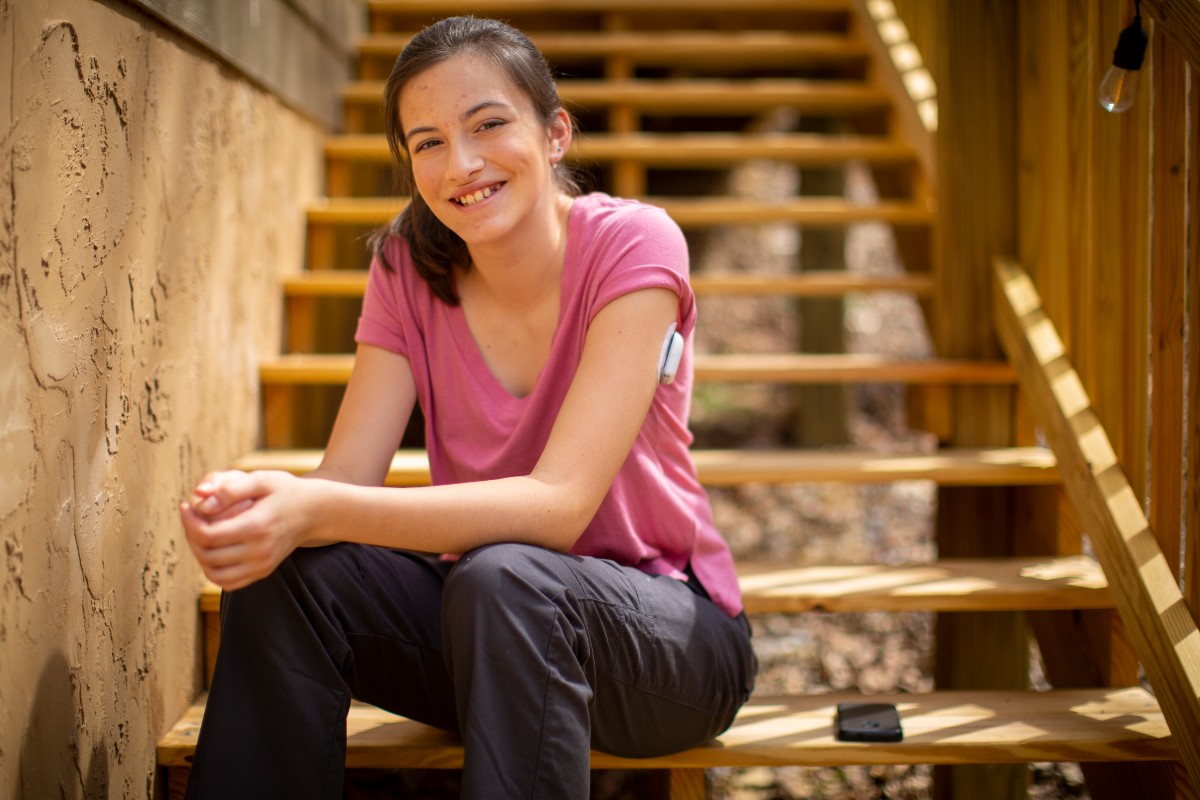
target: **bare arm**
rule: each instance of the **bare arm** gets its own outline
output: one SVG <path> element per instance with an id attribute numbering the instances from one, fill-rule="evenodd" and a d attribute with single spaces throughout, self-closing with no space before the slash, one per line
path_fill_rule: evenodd
<path id="1" fill-rule="evenodd" d="M 382 348 L 361 344 L 357 348 L 355 363 L 321 466 L 304 477 L 324 479 L 363 486 L 383 486 L 393 455 L 399 446 L 416 401 L 416 386 L 410 362 L 407 358 Z"/>
<path id="2" fill-rule="evenodd" d="M 365 428 L 340 412 L 330 452 L 320 468 L 324 477 L 369 486 L 319 481 L 294 489 L 295 480 L 281 473 L 254 473 L 225 480 L 216 492 L 223 508 L 258 498 L 252 509 L 231 518 L 209 522 L 185 509 L 184 520 L 195 550 L 211 579 L 232 589 L 268 574 L 296 546 L 310 540 L 338 540 L 438 552 L 462 552 L 496 541 L 522 542 L 565 551 L 572 546 L 598 508 L 638 434 L 657 387 L 657 360 L 667 325 L 675 319 L 678 298 L 668 289 L 649 289 L 625 295 L 606 306 L 592 321 L 579 367 L 541 457 L 530 475 L 468 484 L 399 490 L 378 488 L 399 435 L 393 430 L 384 444 L 360 441 L 362 437 L 384 439 L 380 430 Z M 362 382 L 363 395 L 346 401 L 370 403 L 388 385 Z"/>

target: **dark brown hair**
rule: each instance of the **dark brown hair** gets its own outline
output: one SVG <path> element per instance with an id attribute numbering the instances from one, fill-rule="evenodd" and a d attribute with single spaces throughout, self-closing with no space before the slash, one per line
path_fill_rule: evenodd
<path id="1" fill-rule="evenodd" d="M 420 32 L 403 49 L 386 83 L 383 100 L 386 136 L 392 156 L 398 192 L 407 192 L 412 197 L 409 206 L 392 221 L 372 234 L 368 244 L 387 269 L 397 269 L 386 258 L 385 247 L 396 236 L 406 241 L 416 271 L 427 283 L 435 296 L 452 306 L 459 302 L 455 289 L 452 268 L 470 269 L 470 257 L 466 243 L 437 218 L 416 189 L 405 136 L 399 114 L 400 95 L 407 83 L 421 73 L 447 60 L 461 55 L 480 54 L 504 70 L 511 82 L 529 98 L 533 110 L 548 128 L 554 123 L 558 111 L 562 106 L 555 83 L 544 58 L 524 33 L 500 21 L 464 16 L 444 19 Z M 559 189 L 572 196 L 579 194 L 579 187 L 566 167 L 554 170 Z"/>

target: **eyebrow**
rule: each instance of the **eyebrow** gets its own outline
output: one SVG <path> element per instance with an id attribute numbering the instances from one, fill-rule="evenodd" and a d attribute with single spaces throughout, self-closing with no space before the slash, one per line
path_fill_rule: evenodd
<path id="1" fill-rule="evenodd" d="M 508 104 L 497 100 L 488 100 L 480 103 L 463 112 L 460 116 L 460 121 L 464 122 L 479 112 L 488 108 L 494 107 L 511 108 Z M 418 127 L 407 132 L 405 136 L 407 140 L 418 134 L 429 132 L 436 132 L 437 129 L 433 127 Z"/>

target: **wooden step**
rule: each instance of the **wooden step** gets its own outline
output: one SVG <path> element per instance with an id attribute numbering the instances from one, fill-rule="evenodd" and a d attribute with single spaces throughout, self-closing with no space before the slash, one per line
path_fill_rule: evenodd
<path id="1" fill-rule="evenodd" d="M 1082 556 L 1061 557 L 976 559 L 945 559 L 929 565 L 879 565 L 782 567 L 777 563 L 741 563 L 737 564 L 744 605 L 748 614 L 772 613 L 890 611 L 1002 611 L 1113 608 L 1113 599 L 1106 580 L 1096 560 Z M 219 613 L 220 589 L 209 582 L 200 593 L 200 612 Z"/>
<path id="2" fill-rule="evenodd" d="M 868 206 L 853 205 L 839 198 L 804 197 L 775 203 L 715 196 L 694 198 L 654 197 L 641 198 L 644 202 L 661 207 L 682 227 L 692 228 L 725 225 L 788 222 L 811 227 L 836 227 L 859 222 L 878 221 L 900 226 L 921 226 L 930 224 L 935 216 L 933 211 L 915 202 L 883 202 Z M 319 199 L 309 206 L 308 219 L 311 224 L 374 226 L 384 224 L 396 216 L 407 204 L 407 198 L 374 197 L 370 198 L 339 197 Z"/>
<path id="3" fill-rule="evenodd" d="M 908 292 L 921 296 L 931 295 L 933 290 L 932 276 L 927 274 L 874 275 L 841 271 L 814 271 L 798 274 L 771 275 L 747 273 L 709 273 L 693 274 L 690 278 L 691 286 L 696 295 L 767 295 L 799 297 L 836 297 L 852 292 L 892 291 Z M 304 272 L 284 278 L 284 293 L 290 297 L 363 297 L 369 273 L 358 270 L 320 270 Z"/>
<path id="4" fill-rule="evenodd" d="M 847 451 L 801 450 L 758 451 L 744 450 L 705 450 L 691 451 L 701 483 L 711 486 L 735 486 L 753 482 L 784 483 L 840 482 L 859 483 L 883 483 L 902 480 L 931 480 L 946 486 L 991 486 L 1058 485 L 1060 478 L 1053 455 L 1048 449 L 1037 447 L 980 449 L 944 449 L 930 455 L 886 455 Z M 248 453 L 236 460 L 232 467 L 243 470 L 280 470 L 299 475 L 315 470 L 322 458 L 322 450 L 265 450 Z M 401 450 L 394 456 L 386 481 L 390 486 L 417 486 L 430 484 L 428 457 L 423 450 Z"/>
<path id="5" fill-rule="evenodd" d="M 940 360 L 900 360 L 874 355 L 846 354 L 727 354 L 695 356 L 694 371 L 696 381 L 715 382 L 755 382 L 800 384 L 893 383 L 946 385 L 974 384 L 1014 384 L 1017 378 L 1011 367 L 1002 361 Z M 345 385 L 350 378 L 355 358 L 353 354 L 286 354 L 261 363 L 260 378 L 263 385 Z"/>
<path id="6" fill-rule="evenodd" d="M 592 751 L 592 768 L 688 768 L 807 765 L 1013 763 L 1040 761 L 1174 760 L 1180 757 L 1156 700 L 1142 688 L 1134 687 L 1025 692 L 1015 691 L 952 691 L 924 694 L 864 695 L 844 693 L 796 697 L 752 697 L 730 728 L 712 744 L 675 755 L 642 760 L 620 758 Z M 458 737 L 355 701 L 348 714 L 346 766 L 352 768 L 461 768 L 463 751 Z M 830 731 L 837 703 L 866 701 L 896 704 L 905 736 L 900 744 L 838 742 Z M 199 736 L 206 697 L 202 695 L 157 744 L 158 765 L 169 768 L 188 768 Z"/>
<path id="7" fill-rule="evenodd" d="M 641 31 L 527 32 L 537 49 L 552 63 L 577 62 L 624 55 L 635 64 L 651 66 L 698 65 L 709 67 L 761 65 L 834 65 L 860 62 L 871 54 L 870 48 L 864 41 L 837 34 L 778 31 Z M 357 41 L 359 56 L 396 59 L 415 32 L 369 34 Z"/>
<path id="8" fill-rule="evenodd" d="M 1000 559 L 945 559 L 929 565 L 885 565 L 788 567 L 773 563 L 737 563 L 745 611 L 749 614 L 823 612 L 908 611 L 956 612 L 973 611 L 1032 611 L 1113 608 L 1114 599 L 1098 563 L 1084 556 Z M 198 607 L 204 616 L 206 674 L 210 682 L 220 643 L 220 588 L 210 583 L 203 588 Z"/>
<path id="9" fill-rule="evenodd" d="M 850 11 L 850 0 L 723 0 L 473 0 L 466 2 L 459 0 L 366 0 L 367 11 L 374 14 L 402 13 L 408 15 L 428 16 L 431 20 L 444 16 L 467 13 L 483 16 L 506 13 L 543 12 L 670 11 L 781 11 L 846 12 Z"/>
<path id="10" fill-rule="evenodd" d="M 571 153 L 584 161 L 610 162 L 620 160 L 634 161 L 654 166 L 679 166 L 706 167 L 725 166 L 753 159 L 785 161 L 807 166 L 841 163 L 853 159 L 862 159 L 874 164 L 905 163 L 915 161 L 915 152 L 902 142 L 880 136 L 827 136 L 811 134 L 749 135 L 727 134 L 702 134 L 667 135 L 643 134 L 591 134 L 575 138 Z M 351 134 L 329 137 L 326 141 L 326 157 L 332 160 L 390 163 L 391 157 L 384 134 Z"/>
<path id="11" fill-rule="evenodd" d="M 934 611 L 939 612 L 1044 610 L 1112 608 L 1114 602 L 1103 573 L 1095 560 L 1082 556 L 993 559 L 944 559 L 930 565 L 879 565 L 782 567 L 777 563 L 738 563 L 738 572 L 745 606 L 748 614 L 775 613 L 885 611 Z"/>
<path id="12" fill-rule="evenodd" d="M 683 79 L 663 80 L 633 79 L 621 81 L 589 80 L 563 80 L 558 82 L 559 95 L 567 105 L 589 110 L 616 105 L 626 105 L 656 116 L 684 112 L 697 115 L 718 115 L 752 113 L 780 106 L 792 107 L 803 113 L 860 113 L 889 107 L 892 100 L 884 88 L 859 81 L 760 78 L 741 80 L 717 79 Z M 343 99 L 348 103 L 381 105 L 384 81 L 350 81 L 343 89 Z"/>

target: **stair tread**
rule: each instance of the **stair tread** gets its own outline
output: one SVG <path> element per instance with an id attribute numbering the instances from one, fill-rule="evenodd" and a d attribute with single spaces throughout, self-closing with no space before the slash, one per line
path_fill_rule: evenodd
<path id="1" fill-rule="evenodd" d="M 809 383 L 899 382 L 914 384 L 1013 384 L 1016 380 L 1015 371 L 1004 361 L 992 361 L 939 359 L 905 360 L 868 354 L 723 354 L 694 356 L 694 373 L 697 381 Z M 286 354 L 260 363 L 260 379 L 264 385 L 309 384 L 343 385 L 349 380 L 355 359 L 354 354 Z"/>
<path id="2" fill-rule="evenodd" d="M 562 12 L 627 10 L 634 11 L 694 11 L 731 10 L 730 0 L 473 0 L 469 4 L 456 0 L 367 0 L 367 10 L 372 13 L 404 13 L 408 14 L 442 16 L 469 12 L 478 15 L 521 12 Z M 739 0 L 735 8 L 740 11 L 756 10 L 846 12 L 850 7 L 849 0 Z"/>
<path id="3" fill-rule="evenodd" d="M 798 79 L 794 78 L 755 78 L 742 80 L 726 79 L 692 79 L 562 80 L 557 83 L 560 98 L 570 106 L 602 106 L 620 104 L 653 109 L 656 113 L 686 110 L 693 112 L 719 115 L 728 111 L 758 109 L 782 105 L 807 110 L 856 110 L 882 108 L 891 105 L 891 98 L 883 87 L 859 81 Z M 343 100 L 352 103 L 381 103 L 385 81 L 377 80 L 349 81 L 343 88 Z"/>
<path id="4" fill-rule="evenodd" d="M 629 55 L 638 63 L 656 65 L 699 61 L 707 65 L 715 63 L 820 63 L 858 61 L 870 55 L 870 48 L 864 41 L 839 34 L 759 30 L 733 31 L 675 30 L 671 31 L 527 31 L 529 37 L 542 54 L 552 61 L 591 59 L 616 55 Z M 359 55 L 397 57 L 415 32 L 367 34 L 357 40 Z"/>
<path id="5" fill-rule="evenodd" d="M 868 565 L 780 567 L 778 563 L 741 563 L 737 564 L 744 603 L 749 614 L 804 612 L 818 610 L 833 612 L 868 611 L 931 611 L 1038 610 L 1112 608 L 1114 601 L 1102 571 L 1093 559 L 1082 556 L 943 560 L 927 565 Z"/>
<path id="6" fill-rule="evenodd" d="M 877 221 L 900 225 L 928 225 L 935 217 L 934 212 L 918 203 L 909 201 L 886 201 L 871 205 L 856 205 L 839 198 L 803 197 L 774 202 L 720 196 L 687 198 L 667 197 L 644 197 L 642 201 L 663 208 L 681 227 L 732 224 L 756 224 L 785 221 L 809 225 L 841 225 L 867 221 Z M 309 206 L 308 218 L 311 223 L 334 224 L 381 225 L 395 217 L 407 204 L 406 197 L 336 197 L 318 199 Z"/>
<path id="7" fill-rule="evenodd" d="M 854 291 L 904 291 L 926 296 L 932 292 L 933 280 L 930 274 L 900 274 L 878 275 L 836 271 L 813 271 L 796 274 L 704 273 L 690 275 L 690 285 L 697 295 L 773 295 L 796 296 L 838 296 Z M 284 279 L 284 290 L 287 297 L 320 296 L 363 297 L 369 272 L 363 270 L 316 270 L 289 276 Z"/>
<path id="8" fill-rule="evenodd" d="M 1168 760 L 1180 757 L 1156 699 L 1139 687 L 1044 691 L 951 691 L 922 694 L 863 695 L 845 693 L 795 697 L 754 697 L 743 707 L 731 728 L 711 744 L 675 755 L 649 759 L 625 759 L 592 751 L 592 768 L 702 768 L 722 766 L 773 766 L 798 765 L 1013 763 L 1039 761 Z M 358 702 L 352 703 L 347 722 L 347 768 L 461 768 L 462 746 L 459 737 Z M 837 702 L 893 702 L 899 710 L 905 737 L 900 743 L 858 743 L 837 741 L 832 734 L 832 721 Z M 202 695 L 157 744 L 158 765 L 169 767 L 188 766 L 199 735 L 206 697 Z"/>
<path id="9" fill-rule="evenodd" d="M 1098 562 L 1085 556 L 1038 557 L 977 559 L 946 559 L 926 565 L 781 566 L 777 563 L 739 562 L 737 566 L 744 603 L 748 614 L 795 613 L 819 610 L 831 612 L 872 611 L 929 611 L 1044 610 L 1112 608 L 1114 601 Z M 219 612 L 220 588 L 210 583 L 203 588 L 200 599 L 201 613 Z"/>
<path id="10" fill-rule="evenodd" d="M 942 485 L 968 486 L 1058 485 L 1061 481 L 1052 451 L 1039 447 L 958 449 L 941 449 L 933 454 L 884 455 L 864 452 L 820 450 L 694 450 L 692 456 L 701 483 L 711 486 L 734 486 L 752 482 L 783 483 L 839 482 L 862 483 L 880 483 L 903 480 L 932 480 Z M 303 474 L 316 469 L 322 457 L 322 450 L 264 450 L 248 453 L 235 461 L 233 468 L 247 470 L 271 469 Z M 398 486 L 428 485 L 430 481 L 428 458 L 424 450 L 401 450 L 394 456 L 387 478 L 387 485 Z"/>
<path id="11" fill-rule="evenodd" d="M 687 165 L 708 165 L 727 164 L 754 159 L 769 159 L 809 164 L 844 162 L 851 159 L 863 159 L 873 163 L 912 162 L 916 156 L 912 148 L 902 142 L 883 136 L 838 136 L 811 134 L 744 135 L 716 133 L 668 134 L 635 133 L 631 134 L 590 134 L 575 138 L 571 150 L 581 159 L 598 161 L 631 160 L 654 164 Z M 359 161 L 389 162 L 391 157 L 384 134 L 346 134 L 328 137 L 324 151 L 329 158 Z"/>

